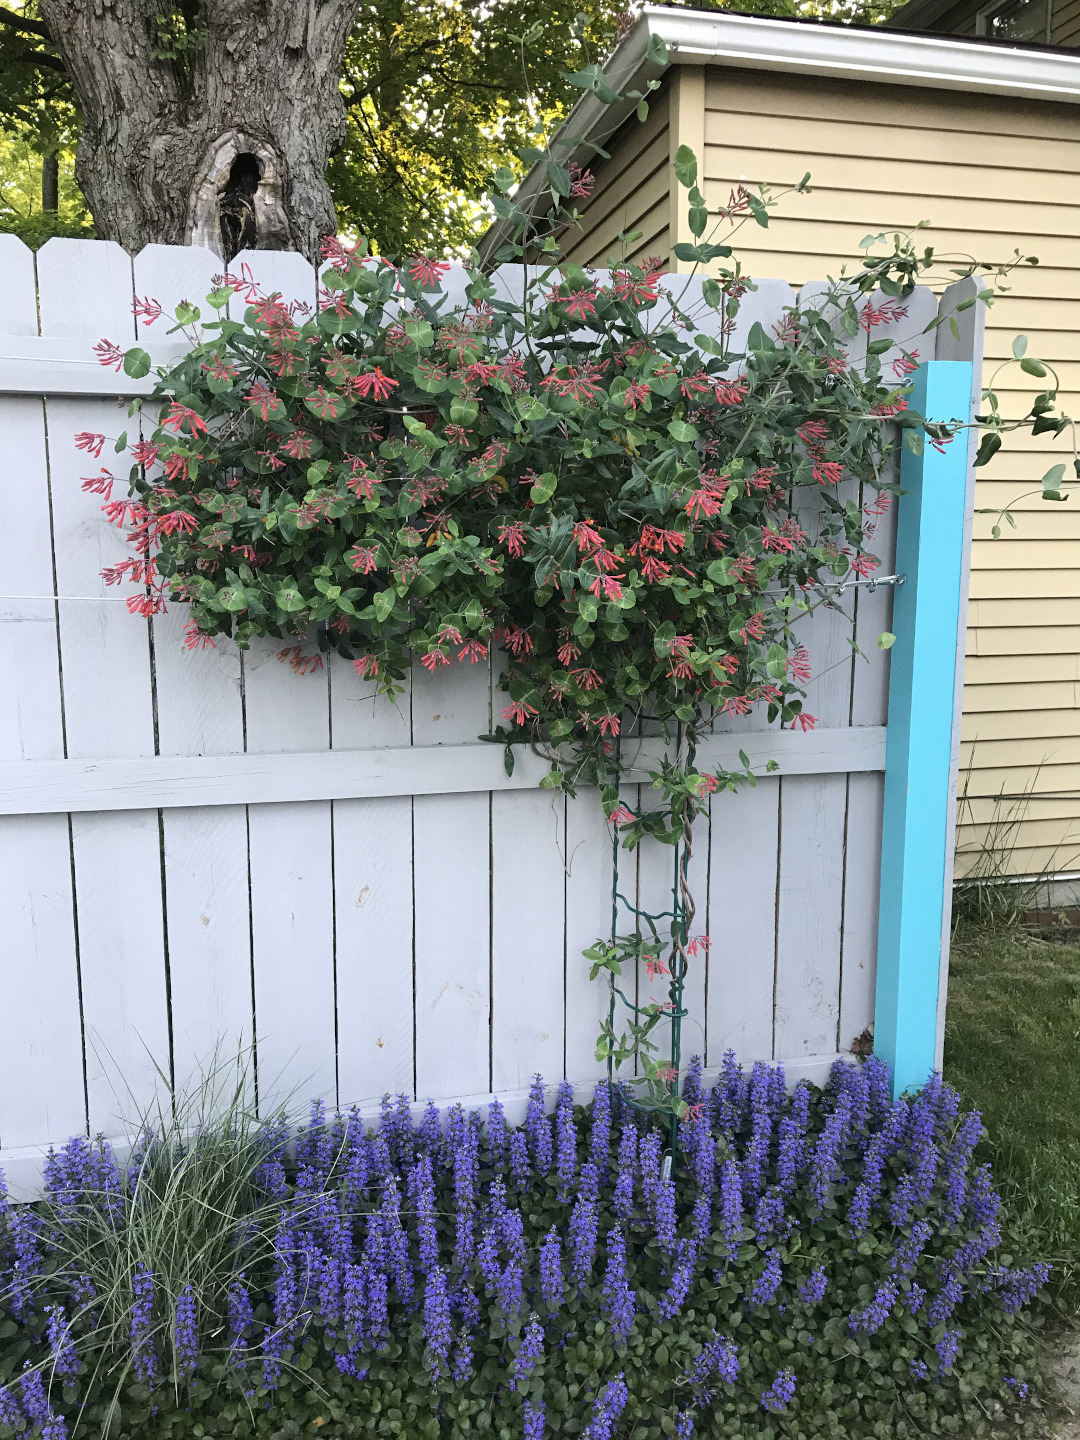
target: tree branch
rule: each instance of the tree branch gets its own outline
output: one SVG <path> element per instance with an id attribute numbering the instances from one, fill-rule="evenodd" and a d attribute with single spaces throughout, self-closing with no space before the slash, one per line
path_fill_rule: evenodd
<path id="1" fill-rule="evenodd" d="M 44 23 L 15 13 L 7 9 L 5 5 L 0 4 L 0 23 L 11 28 L 18 30 L 25 34 L 32 35 L 52 43 L 50 32 Z"/>

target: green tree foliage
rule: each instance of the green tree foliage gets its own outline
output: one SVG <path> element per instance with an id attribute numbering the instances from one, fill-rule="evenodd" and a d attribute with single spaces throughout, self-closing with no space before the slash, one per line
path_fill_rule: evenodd
<path id="1" fill-rule="evenodd" d="M 21 5 L 0 0 L 0 232 L 14 232 L 35 248 L 52 235 L 91 235 L 93 231 L 83 198 L 73 179 L 73 159 L 80 118 L 68 77 L 37 11 L 36 0 Z M 46 157 L 55 157 L 58 170 L 58 205 L 53 211 L 42 208 L 42 167 Z"/>
<path id="2" fill-rule="evenodd" d="M 500 167 L 522 168 L 515 154 L 566 114 L 577 95 L 563 77 L 606 54 L 624 23 L 622 0 L 361 0 L 341 83 L 350 112 L 346 145 L 330 164 L 330 175 L 342 230 L 365 236 L 373 250 L 389 255 L 461 249 L 475 233 L 483 196 Z M 0 0 L 0 129 L 40 156 L 58 153 L 69 170 L 80 119 L 69 82 L 33 0 Z M 42 217 L 40 200 L 25 194 L 25 152 L 0 149 L 1 229 L 16 229 L 32 242 L 50 233 L 87 233 L 88 217 L 75 192 L 56 215 Z M 797 18 L 874 24 L 895 7 L 887 0 L 739 0 L 739 10 Z M 199 43 L 198 0 L 161 18 L 163 50 Z M 725 8 L 699 0 L 694 8 Z"/>

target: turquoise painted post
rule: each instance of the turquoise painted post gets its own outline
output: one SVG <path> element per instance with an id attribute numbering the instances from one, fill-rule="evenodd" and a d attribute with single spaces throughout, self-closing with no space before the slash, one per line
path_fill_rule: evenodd
<path id="1" fill-rule="evenodd" d="M 886 757 L 876 985 L 875 1051 L 891 1065 L 895 1095 L 924 1083 L 934 1071 L 948 839 L 954 817 L 949 798 L 959 611 L 964 564 L 964 533 L 969 455 L 967 441 L 959 436 L 940 453 L 927 442 L 921 456 L 902 450 L 895 572 L 906 580 L 894 590 Z M 973 368 L 968 362 L 930 361 L 918 367 L 911 405 L 930 420 L 970 419 Z"/>

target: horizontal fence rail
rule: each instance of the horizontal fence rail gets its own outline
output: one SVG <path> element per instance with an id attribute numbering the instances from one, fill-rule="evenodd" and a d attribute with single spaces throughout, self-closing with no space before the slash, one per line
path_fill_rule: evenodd
<path id="1" fill-rule="evenodd" d="M 168 311 L 209 291 L 221 261 L 204 250 L 151 246 L 132 259 L 110 242 L 51 240 L 34 257 L 11 236 L 0 236 L 0 416 L 8 459 L 0 478 L 4 512 L 22 517 L 0 593 L 0 856 L 0 1161 L 16 1186 L 33 1187 L 45 1148 L 79 1131 L 125 1136 L 166 1075 L 181 1086 L 216 1054 L 251 1049 L 261 1099 L 372 1105 L 387 1091 L 422 1101 L 524 1095 L 534 1072 L 586 1086 L 604 1073 L 593 1053 L 604 997 L 579 955 L 610 927 L 611 843 L 595 793 L 572 799 L 536 788 L 548 764 L 519 746 L 510 777 L 500 747 L 479 742 L 504 703 L 495 662 L 433 675 L 415 670 L 397 707 L 381 699 L 336 655 L 318 675 L 300 676 L 278 661 L 273 642 L 184 653 L 181 606 L 148 621 L 133 618 L 99 577 L 123 545 L 79 480 L 96 468 L 73 444 L 79 430 L 115 435 L 128 427 L 127 401 L 150 386 L 96 365 L 94 343 L 144 344 L 157 361 L 177 352 L 132 316 L 133 296 L 151 295 Z M 890 625 L 892 590 L 851 587 L 807 623 L 816 732 L 768 729 L 764 712 L 717 724 L 698 752 L 701 765 L 736 766 L 741 749 L 761 776 L 756 787 L 715 795 L 698 822 L 690 879 L 711 949 L 689 977 L 686 1049 L 715 1070 L 728 1047 L 819 1079 L 873 1019 L 888 658 L 874 642 Z M 299 255 L 254 251 L 238 257 L 265 291 L 316 305 L 318 275 Z M 671 852 L 648 844 L 626 859 L 620 881 L 641 908 L 659 912 L 671 894 Z M 903 317 L 874 332 L 928 355 L 938 299 L 918 289 Z M 745 299 L 738 332 L 777 321 L 794 296 L 783 282 L 764 280 Z M 654 803 L 647 772 L 657 741 L 646 741 L 624 795 L 633 806 Z M 893 513 L 874 537 L 883 575 L 893 571 Z M 463 299 L 465 275 L 452 272 L 451 301 Z M 841 496 L 863 502 L 858 481 L 848 481 Z M 850 346 L 853 364 L 866 352 L 862 333 Z M 497 275 L 509 294 L 521 271 Z"/>

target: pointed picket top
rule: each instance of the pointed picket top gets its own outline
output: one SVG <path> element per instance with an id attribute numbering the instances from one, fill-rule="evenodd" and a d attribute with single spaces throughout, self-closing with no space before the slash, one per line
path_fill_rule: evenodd
<path id="1" fill-rule="evenodd" d="M 278 292 L 286 303 L 296 302 L 307 306 L 314 313 L 317 302 L 317 277 L 314 267 L 300 253 L 288 251 L 245 250 L 238 253 L 228 265 L 228 274 L 239 277 L 250 275 L 255 285 L 266 295 Z M 241 290 L 239 299 L 246 298 Z"/>
<path id="2" fill-rule="evenodd" d="M 34 335 L 38 333 L 34 254 L 15 234 L 1 234 L 0 239 L 0 335 Z"/>
<path id="3" fill-rule="evenodd" d="M 135 339 L 131 258 L 119 244 L 109 241 L 53 237 L 37 253 L 41 333 L 46 336 L 65 337 L 105 338 L 123 347 Z"/>
<path id="4" fill-rule="evenodd" d="M 861 309 L 866 299 L 851 285 L 831 280 L 810 281 L 801 287 L 798 293 L 798 301 L 801 308 L 818 311 L 828 323 L 834 324 L 840 315 L 842 307 L 827 297 L 839 290 L 847 289 L 853 300 L 857 310 Z M 837 337 L 852 366 L 861 371 L 865 365 L 867 350 L 867 335 L 861 324 L 856 334 L 850 338 L 838 331 Z"/>
<path id="5" fill-rule="evenodd" d="M 214 280 L 221 276 L 225 268 L 220 257 L 204 247 L 149 244 L 133 260 L 134 292 L 137 300 L 150 299 L 162 307 L 162 316 L 155 321 L 147 321 L 145 314 L 137 316 L 137 331 L 141 339 L 164 340 L 175 322 L 172 318 L 179 303 L 185 301 L 200 307 L 204 318 L 208 318 L 205 296 L 214 288 Z"/>

